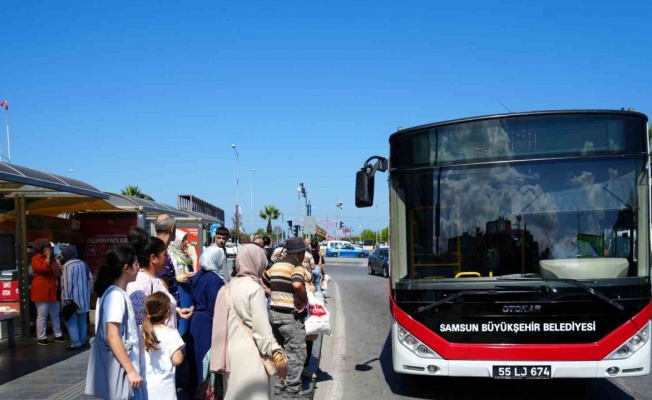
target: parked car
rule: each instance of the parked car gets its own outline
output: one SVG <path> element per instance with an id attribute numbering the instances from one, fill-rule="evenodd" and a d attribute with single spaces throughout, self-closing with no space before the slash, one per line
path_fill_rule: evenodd
<path id="1" fill-rule="evenodd" d="M 367 250 L 355 248 L 352 244 L 348 243 L 337 243 L 326 250 L 325 257 L 342 257 L 361 258 L 365 258 L 369 256 L 369 252 Z"/>
<path id="2" fill-rule="evenodd" d="M 368 261 L 368 272 L 370 275 L 374 275 L 378 273 L 381 273 L 383 277 L 389 277 L 390 266 L 389 263 L 389 247 L 382 247 L 377 249 L 369 256 Z"/>

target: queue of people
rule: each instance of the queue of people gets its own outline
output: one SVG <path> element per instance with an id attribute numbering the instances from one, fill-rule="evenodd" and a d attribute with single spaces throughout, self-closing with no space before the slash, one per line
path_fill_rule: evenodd
<path id="1" fill-rule="evenodd" d="M 96 333 L 87 372 L 86 393 L 100 398 L 151 399 L 176 399 L 182 392 L 185 398 L 204 398 L 212 387 L 225 399 L 270 399 L 272 394 L 272 376 L 278 377 L 273 392 L 286 398 L 302 398 L 311 394 L 301 388 L 301 377 L 311 344 L 304 327 L 308 304 L 307 291 L 319 290 L 315 273 L 323 275 L 323 260 L 319 254 L 319 246 L 296 237 L 288 239 L 276 262 L 271 261 L 272 252 L 267 238 L 243 246 L 236 257 L 233 276 L 227 272 L 225 245 L 229 232 L 225 227 L 217 229 L 214 243 L 206 248 L 196 262 L 185 249 L 187 241 L 184 231 L 176 230 L 174 219 L 166 214 L 156 219 L 156 237 L 150 236 L 142 228 L 134 227 L 129 231 L 129 245 L 117 247 L 108 252 L 95 280 L 94 290 L 98 297 L 96 309 Z M 70 268 L 71 279 L 80 282 L 85 278 Z M 78 345 L 85 333 L 79 328 L 73 346 Z M 82 304 L 78 314 L 87 313 L 86 304 Z M 66 261 L 74 265 L 75 255 Z M 47 256 L 43 254 L 43 264 L 47 265 Z M 84 301 L 69 296 L 72 301 Z"/>

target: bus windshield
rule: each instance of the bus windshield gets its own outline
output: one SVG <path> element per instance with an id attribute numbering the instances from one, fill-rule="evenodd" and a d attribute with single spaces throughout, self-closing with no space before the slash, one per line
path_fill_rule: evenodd
<path id="1" fill-rule="evenodd" d="M 613 118 L 596 122 L 595 118 L 562 118 L 556 123 L 548 118 L 541 126 L 521 120 L 511 128 L 503 121 L 493 122 L 490 130 L 485 123 L 476 122 L 463 126 L 406 134 L 396 140 L 392 153 L 390 177 L 391 217 L 396 223 L 392 235 L 396 240 L 395 246 L 403 256 L 393 258 L 393 280 L 413 280 L 524 275 L 546 279 L 616 279 L 649 275 L 648 171 L 644 145 L 628 138 L 627 123 Z M 570 129 L 574 129 L 579 140 L 563 142 Z M 459 141 L 456 134 L 465 136 L 466 141 Z"/>

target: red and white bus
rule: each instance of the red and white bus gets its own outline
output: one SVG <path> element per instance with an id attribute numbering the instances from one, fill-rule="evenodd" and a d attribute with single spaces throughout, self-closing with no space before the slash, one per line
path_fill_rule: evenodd
<path id="1" fill-rule="evenodd" d="M 397 131 L 389 139 L 389 158 L 372 156 L 356 176 L 356 206 L 365 208 L 373 204 L 374 172 L 389 170 L 390 296 L 393 367 L 398 373 L 443 376 L 490 377 L 500 379 L 594 378 L 648 375 L 651 358 L 650 209 L 649 151 L 646 115 L 637 112 L 591 110 L 515 113 L 447 121 Z"/>

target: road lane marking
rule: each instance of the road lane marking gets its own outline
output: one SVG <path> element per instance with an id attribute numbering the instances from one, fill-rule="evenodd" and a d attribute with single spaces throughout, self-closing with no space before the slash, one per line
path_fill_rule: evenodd
<path id="1" fill-rule="evenodd" d="M 331 353 L 333 357 L 333 371 L 328 371 L 333 378 L 331 392 L 329 398 L 332 400 L 342 400 L 344 391 L 343 382 L 346 372 L 346 367 L 344 359 L 344 355 L 346 352 L 345 327 L 345 319 L 338 284 L 332 281 L 334 289 L 334 296 L 336 303 L 336 323 L 332 338 L 333 348 Z"/>

